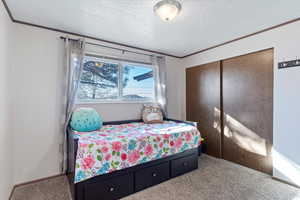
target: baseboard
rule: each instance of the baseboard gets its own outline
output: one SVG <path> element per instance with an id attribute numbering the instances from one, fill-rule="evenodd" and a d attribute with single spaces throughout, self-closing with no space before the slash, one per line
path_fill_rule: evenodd
<path id="1" fill-rule="evenodd" d="M 297 185 L 288 181 L 283 180 L 279 178 L 272 176 L 272 179 L 278 181 L 289 185 L 297 188 L 300 189 L 300 186 Z"/>
<path id="2" fill-rule="evenodd" d="M 58 174 L 42 178 L 33 180 L 31 181 L 21 183 L 14 185 L 10 194 L 9 199 L 10 200 L 11 200 L 13 194 L 16 188 L 22 186 L 30 184 L 33 184 L 38 182 L 43 181 L 50 179 L 55 178 L 66 175 L 61 173 L 59 174 Z"/>

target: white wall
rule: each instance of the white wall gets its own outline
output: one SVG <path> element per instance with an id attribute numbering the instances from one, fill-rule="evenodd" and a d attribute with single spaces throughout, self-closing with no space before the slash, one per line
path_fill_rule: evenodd
<path id="1" fill-rule="evenodd" d="M 0 182 L 0 199 L 7 200 L 12 188 L 12 180 L 13 176 L 12 163 L 12 158 L 14 150 L 12 146 L 13 137 L 12 132 L 10 129 L 11 128 L 9 100 L 9 82 L 8 75 L 9 77 L 10 59 L 10 54 L 12 43 L 12 33 L 13 26 L 2 4 L 0 2 L 0 66 L 0 169 L 1 173 Z"/>
<path id="2" fill-rule="evenodd" d="M 14 93 L 12 98 L 14 107 L 14 124 L 13 128 L 14 138 L 14 183 L 16 184 L 48 176 L 59 174 L 59 168 L 60 156 L 58 146 L 62 139 L 60 129 L 62 93 L 63 61 L 63 51 L 64 47 L 62 42 L 59 38 L 59 34 L 52 32 L 16 24 L 15 27 L 15 38 L 14 61 L 12 69 L 12 77 L 14 80 Z"/>
<path id="3" fill-rule="evenodd" d="M 172 58 L 167 58 L 166 62 L 167 68 L 167 88 L 168 106 L 167 108 L 168 112 L 168 116 L 169 118 L 182 120 L 185 119 L 185 108 L 182 102 L 182 92 L 184 89 L 185 85 L 181 84 L 184 82 L 185 73 L 185 69 L 183 68 L 183 64 L 180 59 Z"/>
<path id="4" fill-rule="evenodd" d="M 0 194 L 7 191 L 12 183 L 11 178 L 14 172 L 13 184 L 16 184 L 61 173 L 59 169 L 60 155 L 58 151 L 61 140 L 60 119 L 61 111 L 63 76 L 63 42 L 58 38 L 63 34 L 46 30 L 18 24 L 13 24 L 14 34 L 9 33 L 10 25 L 5 11 L 0 10 L 0 21 L 1 25 L 0 36 L 0 78 L 1 82 L 0 89 L 2 97 L 0 99 L 0 110 L 5 110 L 0 115 L 0 155 L 1 163 L 6 163 L 0 165 L 1 170 L 6 172 L 0 180 L 9 184 L 0 185 Z M 275 48 L 274 66 L 275 70 L 274 83 L 274 149 L 278 152 L 274 161 L 274 176 L 299 184 L 300 178 L 300 172 L 299 168 L 300 162 L 299 150 L 297 146 L 300 136 L 297 126 L 299 119 L 300 109 L 297 103 L 300 101 L 299 87 L 300 83 L 300 68 L 294 68 L 287 70 L 276 70 L 278 61 L 293 59 L 299 56 L 300 30 L 300 23 L 298 22 L 217 48 L 181 60 L 167 57 L 167 89 L 169 118 L 185 119 L 185 77 L 184 68 L 244 54 L 272 47 Z M 134 119 L 139 117 L 141 105 L 137 104 L 99 104 L 94 106 L 101 113 L 106 121 L 115 120 Z M 10 71 L 7 66 L 8 36 L 13 36 L 15 47 L 12 55 L 13 61 Z M 12 86 L 7 86 L 7 73 L 12 81 Z M 8 95 L 11 102 L 12 107 L 8 107 Z M 9 89 L 13 94 L 6 95 Z M 15 168 L 10 169 L 12 161 Z M 12 113 L 12 118 L 7 113 Z"/>
<path id="5" fill-rule="evenodd" d="M 300 185 L 300 150 L 299 146 L 300 136 L 299 124 L 300 108 L 299 104 L 300 100 L 300 93 L 299 89 L 300 83 L 300 67 L 283 70 L 278 70 L 277 64 L 282 61 L 292 60 L 300 57 L 300 22 L 296 22 L 276 29 L 247 38 L 192 56 L 185 58 L 182 61 L 186 67 L 194 66 L 249 53 L 268 48 L 274 47 L 274 119 L 273 142 L 274 146 L 273 161 L 274 168 L 273 172 L 275 177 L 288 181 L 295 184 Z M 183 104 L 185 104 L 185 95 L 183 99 Z M 181 93 L 185 93 L 184 89 Z"/>
<path id="6" fill-rule="evenodd" d="M 63 82 L 63 78 L 64 72 L 63 68 L 64 42 L 58 38 L 63 34 L 55 32 L 23 25 L 15 24 L 15 38 L 16 47 L 14 53 L 14 63 L 13 67 L 14 89 L 13 99 L 14 111 L 14 163 L 14 182 L 15 184 L 58 174 L 60 173 L 59 166 L 60 160 L 59 145 L 61 142 L 61 136 L 60 123 L 62 110 Z M 96 108 L 103 117 L 105 121 L 117 120 L 136 119 L 140 118 L 142 104 L 89 104 L 84 106 L 88 106 Z M 180 60 L 173 58 L 167 58 L 168 97 L 170 103 L 168 107 L 170 111 L 170 117 L 181 119 L 181 109 L 178 101 L 179 97 L 177 89 L 177 80 L 181 78 L 181 74 L 179 74 L 183 69 L 178 64 Z M 98 43 L 96 40 L 91 42 Z"/>

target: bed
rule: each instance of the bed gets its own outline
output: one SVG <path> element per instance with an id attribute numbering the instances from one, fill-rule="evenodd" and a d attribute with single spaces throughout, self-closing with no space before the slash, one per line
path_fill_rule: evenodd
<path id="1" fill-rule="evenodd" d="M 196 124 L 191 122 L 165 119 L 164 123 L 150 124 L 146 124 L 139 120 L 135 120 L 118 122 L 108 122 L 99 130 L 91 132 L 79 132 L 68 130 L 68 175 L 72 194 L 74 200 L 83 200 L 118 199 L 169 179 L 198 168 L 198 159 L 201 137 Z"/>

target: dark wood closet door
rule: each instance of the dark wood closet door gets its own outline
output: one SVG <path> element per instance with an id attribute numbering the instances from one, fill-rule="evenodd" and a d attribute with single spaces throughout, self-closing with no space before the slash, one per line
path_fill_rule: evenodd
<path id="1" fill-rule="evenodd" d="M 272 133 L 273 121 L 273 49 L 270 49 L 233 58 L 222 61 L 223 79 L 223 92 L 224 132 L 222 148 L 223 158 L 230 161 L 270 174 L 272 174 L 272 166 L 271 151 L 273 135 Z"/>
<path id="2" fill-rule="evenodd" d="M 212 63 L 186 69 L 186 92 L 187 100 L 186 104 L 187 116 L 187 120 L 194 121 L 199 123 L 198 127 L 202 135 L 205 140 L 206 146 L 206 153 L 216 157 L 220 157 L 221 146 L 221 137 L 220 104 L 220 61 Z"/>

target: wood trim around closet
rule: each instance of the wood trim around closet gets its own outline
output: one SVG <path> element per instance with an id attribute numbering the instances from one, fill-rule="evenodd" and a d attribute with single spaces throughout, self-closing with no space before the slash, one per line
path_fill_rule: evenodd
<path id="1" fill-rule="evenodd" d="M 224 117 L 224 114 L 223 109 L 224 111 L 223 105 L 224 107 L 223 102 L 223 88 L 222 90 L 223 86 L 223 62 L 221 59 L 220 64 L 220 89 L 221 87 L 220 92 L 220 122 L 221 134 L 220 151 L 220 157 L 223 158 L 224 158 L 223 152 L 225 151 L 223 149 L 224 145 L 224 119 L 223 121 Z"/>

